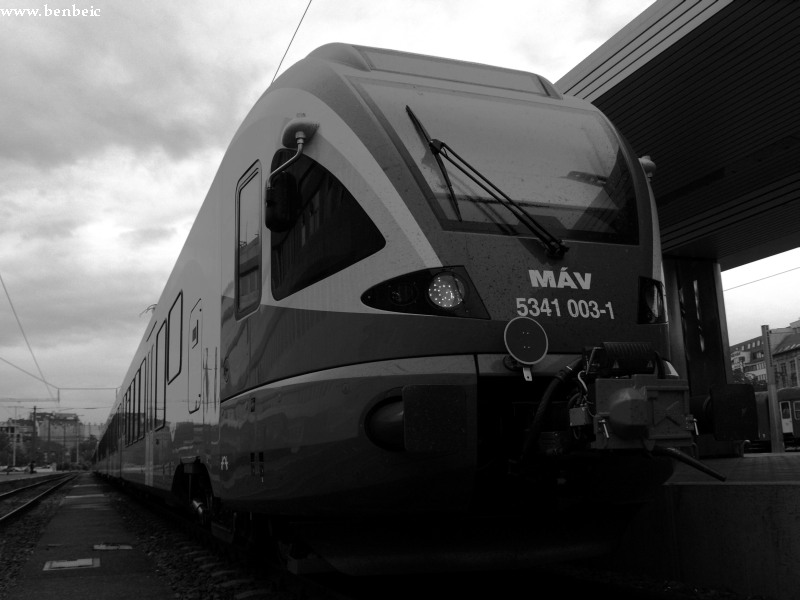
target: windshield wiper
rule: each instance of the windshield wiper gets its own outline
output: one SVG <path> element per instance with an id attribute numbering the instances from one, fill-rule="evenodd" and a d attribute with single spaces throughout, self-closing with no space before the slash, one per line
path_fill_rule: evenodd
<path id="1" fill-rule="evenodd" d="M 456 205 L 456 197 L 452 187 L 441 157 L 446 159 L 510 212 L 532 233 L 538 238 L 545 247 L 548 255 L 555 258 L 562 258 L 569 248 L 558 238 L 549 232 L 524 210 L 520 205 L 501 190 L 486 177 L 466 161 L 446 143 L 434 138 L 430 138 L 419 120 L 410 108 L 406 105 L 406 110 L 415 126 L 420 130 L 439 165 L 447 184 L 451 199 L 461 220 L 461 216 Z M 454 156 L 459 162 L 454 161 Z"/>
<path id="2" fill-rule="evenodd" d="M 410 108 L 406 105 L 406 110 L 413 123 L 422 135 L 430 148 L 439 167 L 446 184 L 453 209 L 459 221 L 463 221 L 462 215 L 458 206 L 457 199 L 454 191 L 446 168 L 440 157 L 439 152 L 435 150 L 432 144 L 433 140 L 429 136 L 424 127 Z"/>

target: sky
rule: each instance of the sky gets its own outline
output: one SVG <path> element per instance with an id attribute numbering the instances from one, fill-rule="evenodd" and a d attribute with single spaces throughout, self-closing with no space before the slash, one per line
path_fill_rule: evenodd
<path id="1" fill-rule="evenodd" d="M 87 422 L 103 422 L 150 316 L 146 308 L 156 302 L 237 125 L 276 75 L 320 45 L 339 41 L 421 53 L 532 71 L 555 82 L 650 5 L 652 0 L 387 0 L 376 2 L 349 0 L 240 0 L 235 3 L 201 0 L 141 1 L 119 0 L 56 0 L 45 2 L 0 0 L 0 278 L 0 419 L 26 416 L 32 409 L 77 412 Z M 760 325 L 783 326 L 800 317 L 798 302 L 786 308 L 786 289 L 800 290 L 800 249 L 781 258 L 723 273 L 723 288 L 738 286 L 725 294 L 730 339 L 733 343 L 760 335 Z M 791 269 L 797 269 L 754 284 L 749 281 Z"/>

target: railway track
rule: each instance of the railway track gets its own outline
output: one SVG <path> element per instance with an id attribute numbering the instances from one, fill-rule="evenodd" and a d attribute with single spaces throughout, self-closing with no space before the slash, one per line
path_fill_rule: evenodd
<path id="1" fill-rule="evenodd" d="M 0 525 L 8 524 L 35 506 L 43 499 L 74 479 L 78 475 L 70 473 L 59 477 L 46 479 L 8 491 L 0 493 Z"/>

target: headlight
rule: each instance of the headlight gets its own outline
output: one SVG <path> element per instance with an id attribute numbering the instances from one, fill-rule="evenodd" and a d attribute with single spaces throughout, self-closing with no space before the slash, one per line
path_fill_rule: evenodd
<path id="1" fill-rule="evenodd" d="M 453 309 L 457 308 L 463 304 L 465 300 L 466 290 L 466 285 L 458 276 L 453 273 L 448 272 L 438 274 L 431 280 L 427 291 L 429 299 L 437 306 L 444 309 Z"/>
<path id="2" fill-rule="evenodd" d="M 366 305 L 377 309 L 400 313 L 468 318 L 489 319 L 489 315 L 481 300 L 478 292 L 463 266 L 446 266 L 441 268 L 428 269 L 407 273 L 375 285 L 362 294 L 361 300 Z"/>

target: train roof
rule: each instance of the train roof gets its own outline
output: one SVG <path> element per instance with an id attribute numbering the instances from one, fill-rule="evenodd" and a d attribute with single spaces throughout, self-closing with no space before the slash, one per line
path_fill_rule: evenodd
<path id="1" fill-rule="evenodd" d="M 581 99 L 562 95 L 547 78 L 531 72 L 471 62 L 394 50 L 335 42 L 318 47 L 286 70 L 267 88 L 248 114 L 231 140 L 231 144 L 252 122 L 262 117 L 265 98 L 273 91 L 283 88 L 304 90 L 316 95 L 333 106 L 339 112 L 348 112 L 344 105 L 353 102 L 355 91 L 346 81 L 350 78 L 370 78 L 420 83 L 449 87 L 466 86 L 495 91 L 500 95 L 546 99 L 563 102 L 578 107 L 587 108 L 591 103 Z"/>
<path id="2" fill-rule="evenodd" d="M 330 43 L 317 48 L 308 55 L 307 59 L 316 59 L 347 66 L 365 72 L 381 72 L 430 78 L 445 81 L 474 84 L 488 87 L 525 92 L 557 98 L 562 97 L 550 81 L 539 75 L 524 71 L 477 63 L 387 49 L 340 43 Z"/>
<path id="3" fill-rule="evenodd" d="M 777 400 L 789 400 L 800 399 L 800 387 L 785 387 L 777 390 Z"/>

